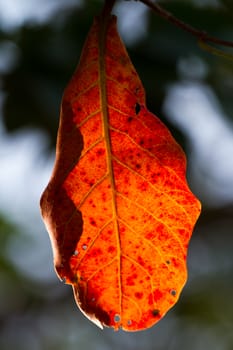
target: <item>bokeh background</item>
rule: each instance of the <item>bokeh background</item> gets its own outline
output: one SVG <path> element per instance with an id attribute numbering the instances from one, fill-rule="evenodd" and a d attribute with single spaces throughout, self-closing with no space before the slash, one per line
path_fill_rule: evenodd
<path id="1" fill-rule="evenodd" d="M 138 1 L 118 1 L 113 12 L 118 15 L 119 30 L 146 89 L 148 107 L 167 124 L 186 151 L 188 159 L 188 177 L 191 188 L 203 203 L 203 211 L 194 232 L 189 251 L 189 280 L 177 305 L 154 328 L 138 333 L 113 332 L 110 328 L 102 331 L 88 321 L 76 307 L 70 287 L 61 283 L 54 273 L 52 254 L 49 238 L 40 217 L 39 206 L 40 195 L 49 179 L 53 164 L 56 135 L 59 119 L 59 106 L 63 91 L 77 64 L 85 37 L 95 14 L 100 12 L 103 1 L 57 0 L 0 0 L 0 350 L 64 350 L 84 349 L 169 350 L 233 350 L 233 61 L 204 51 L 199 47 L 196 39 L 157 16 Z M 217 37 L 227 40 L 233 40 L 233 0 L 202 0 L 164 1 L 160 0 L 160 4 L 186 22 Z"/>

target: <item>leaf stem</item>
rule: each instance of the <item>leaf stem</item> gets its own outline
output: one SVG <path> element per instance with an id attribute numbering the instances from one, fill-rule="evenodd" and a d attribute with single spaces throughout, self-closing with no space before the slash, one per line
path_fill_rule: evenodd
<path id="1" fill-rule="evenodd" d="M 102 17 L 103 19 L 107 17 L 111 14 L 111 12 L 116 0 L 105 0 L 104 6 L 102 12 Z"/>
<path id="2" fill-rule="evenodd" d="M 139 0 L 153 10 L 156 13 L 171 23 L 179 27 L 185 31 L 190 33 L 194 36 L 198 38 L 199 41 L 205 42 L 209 42 L 228 47 L 232 47 L 233 49 L 233 42 L 231 41 L 222 40 L 210 35 L 204 31 L 199 30 L 184 22 L 176 17 L 171 13 L 166 10 L 159 5 L 155 3 L 154 2 L 153 4 L 151 0 Z"/>

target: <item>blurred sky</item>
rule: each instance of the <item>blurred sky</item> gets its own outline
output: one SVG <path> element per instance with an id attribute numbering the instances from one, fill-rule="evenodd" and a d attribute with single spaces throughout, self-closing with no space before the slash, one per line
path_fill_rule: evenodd
<path id="1" fill-rule="evenodd" d="M 73 5 L 77 6 L 82 4 L 83 0 L 40 0 L 40 3 L 36 0 L 11 0 L 3 1 L 5 0 L 0 0 L 0 25 L 8 29 L 12 29 L 21 25 L 26 21 L 33 21 L 34 23 L 38 23 L 45 22 L 59 7 L 61 11 L 66 7 L 69 7 Z"/>

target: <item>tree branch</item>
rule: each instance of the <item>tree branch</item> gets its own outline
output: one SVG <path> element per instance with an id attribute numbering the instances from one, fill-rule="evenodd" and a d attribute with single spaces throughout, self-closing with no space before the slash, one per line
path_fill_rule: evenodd
<path id="1" fill-rule="evenodd" d="M 151 0 L 139 0 L 153 10 L 156 13 L 173 24 L 177 26 L 185 31 L 190 33 L 194 36 L 198 38 L 199 41 L 205 42 L 209 42 L 224 46 L 233 48 L 233 42 L 219 39 L 213 36 L 207 35 L 209 34 L 205 32 L 197 29 L 179 19 L 169 12 L 157 4 L 152 2 Z"/>

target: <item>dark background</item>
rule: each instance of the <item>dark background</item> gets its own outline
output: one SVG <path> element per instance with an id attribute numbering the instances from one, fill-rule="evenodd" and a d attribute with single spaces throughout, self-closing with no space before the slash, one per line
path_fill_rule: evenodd
<path id="1" fill-rule="evenodd" d="M 102 1 L 88 1 L 64 3 L 58 1 L 48 17 L 36 18 L 46 2 L 36 3 L 31 15 L 18 23 L 2 21 L 0 25 L 0 207 L 0 349 L 36 350 L 85 349 L 169 350 L 187 349 L 192 350 L 233 350 L 233 260 L 232 256 L 233 240 L 233 61 L 204 51 L 199 47 L 196 39 L 157 16 L 138 2 L 119 1 L 113 12 L 119 15 L 119 29 L 126 44 L 131 58 L 146 88 L 148 107 L 165 122 L 186 151 L 188 160 L 188 175 L 190 186 L 203 203 L 203 211 L 194 232 L 189 251 L 189 279 L 178 303 L 157 325 L 146 331 L 131 334 L 122 332 L 116 333 L 110 329 L 100 330 L 86 319 L 76 307 L 70 287 L 61 284 L 53 271 L 52 253 L 48 236 L 40 218 L 39 207 L 39 197 L 49 179 L 54 159 L 54 150 L 59 117 L 59 107 L 63 91 L 78 62 L 82 46 L 94 15 L 101 11 Z M 204 1 L 161 1 L 160 4 L 184 21 L 219 38 L 233 41 L 233 4 L 232 0 Z M 1 19 L 4 14 L 4 4 L 0 3 Z"/>

